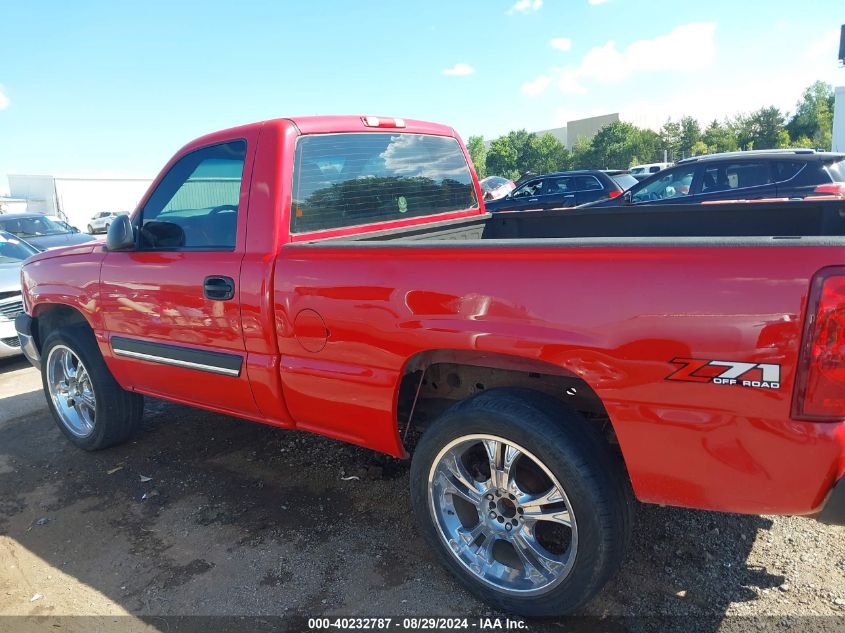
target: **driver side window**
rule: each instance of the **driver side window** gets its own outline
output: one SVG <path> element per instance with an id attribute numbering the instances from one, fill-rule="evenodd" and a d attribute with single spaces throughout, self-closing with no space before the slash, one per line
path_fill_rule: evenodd
<path id="1" fill-rule="evenodd" d="M 521 197 L 526 197 L 539 195 L 543 186 L 543 180 L 533 180 L 521 186 L 513 192 L 512 197 L 516 198 Z"/>
<path id="2" fill-rule="evenodd" d="M 202 148 L 189 153 L 178 160 L 163 178 L 143 208 L 139 220 L 139 245 L 142 250 L 190 250 L 219 251 L 234 250 L 236 242 L 238 209 L 247 142 L 239 140 Z"/>
<path id="3" fill-rule="evenodd" d="M 697 165 L 694 164 L 660 172 L 660 177 L 636 191 L 632 191 L 632 202 L 637 203 L 646 203 L 654 201 L 686 197 L 690 194 L 693 180 Z"/>

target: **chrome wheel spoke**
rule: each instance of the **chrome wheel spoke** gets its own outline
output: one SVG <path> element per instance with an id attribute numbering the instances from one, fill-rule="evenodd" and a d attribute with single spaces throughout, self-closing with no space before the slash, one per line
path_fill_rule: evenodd
<path id="1" fill-rule="evenodd" d="M 542 506 L 546 505 L 557 504 L 565 501 L 565 498 L 557 487 L 553 487 L 543 493 L 534 495 L 526 493 L 522 491 L 517 496 L 517 500 L 520 505 L 527 510 L 530 509 L 538 509 Z"/>
<path id="2" fill-rule="evenodd" d="M 479 536 L 483 534 L 487 537 L 487 534 L 483 523 L 478 523 L 475 527 L 471 528 L 459 527 L 457 533 L 466 544 L 469 545 L 473 544 Z"/>
<path id="3" fill-rule="evenodd" d="M 444 473 L 441 473 L 441 476 L 445 482 L 445 493 L 450 495 L 459 497 L 468 503 L 477 506 L 481 501 L 481 494 L 475 487 L 466 485 L 459 480 L 452 479 Z"/>
<path id="4" fill-rule="evenodd" d="M 558 523 L 571 528 L 572 524 L 571 514 L 567 508 L 544 509 L 538 508 L 526 510 L 523 515 L 524 519 L 529 522 L 544 521 L 548 521 Z"/>
<path id="5" fill-rule="evenodd" d="M 79 396 L 77 396 L 82 405 L 94 412 L 96 406 L 95 399 L 91 391 L 86 390 L 86 391 L 81 392 Z"/>
<path id="6" fill-rule="evenodd" d="M 62 367 L 64 374 L 67 379 L 74 379 L 77 374 L 77 369 L 73 362 L 74 360 L 74 355 L 68 351 L 64 351 L 62 358 Z"/>
<path id="7" fill-rule="evenodd" d="M 460 455 L 456 453 L 451 453 L 443 459 L 443 466 L 448 473 L 447 476 L 452 484 L 457 488 L 462 486 L 466 491 L 470 495 L 480 500 L 481 492 L 476 484 L 463 465 L 460 459 Z"/>
<path id="8" fill-rule="evenodd" d="M 504 490 L 511 489 L 513 484 L 511 471 L 514 464 L 521 454 L 520 450 L 514 446 L 506 443 L 495 440 L 486 440 L 483 443 L 488 459 L 491 476 L 491 487 Z"/>
<path id="9" fill-rule="evenodd" d="M 547 551 L 530 535 L 523 532 L 515 533 L 512 543 L 516 552 L 522 563 L 526 577 L 533 582 L 542 582 L 554 577 L 566 564 Z"/>

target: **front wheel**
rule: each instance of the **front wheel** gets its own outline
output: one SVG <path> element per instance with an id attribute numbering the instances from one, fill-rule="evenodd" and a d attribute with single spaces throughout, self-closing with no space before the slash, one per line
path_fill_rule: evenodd
<path id="1" fill-rule="evenodd" d="M 577 609 L 594 596 L 620 566 L 629 535 L 631 500 L 617 460 L 585 419 L 548 396 L 527 390 L 493 389 L 453 406 L 424 433 L 414 455 L 411 476 L 413 507 L 423 534 L 448 569 L 469 589 L 490 604 L 510 612 L 531 617 L 563 615 Z"/>
<path id="2" fill-rule="evenodd" d="M 87 233 L 90 234 L 94 234 L 94 229 L 90 223 L 87 227 Z"/>
<path id="3" fill-rule="evenodd" d="M 55 330 L 46 337 L 42 352 L 42 381 L 49 408 L 59 429 L 74 445 L 86 450 L 98 450 L 121 443 L 128 439 L 139 425 L 143 411 L 143 396 L 124 390 L 118 385 L 105 364 L 92 333 L 85 328 L 74 327 Z"/>

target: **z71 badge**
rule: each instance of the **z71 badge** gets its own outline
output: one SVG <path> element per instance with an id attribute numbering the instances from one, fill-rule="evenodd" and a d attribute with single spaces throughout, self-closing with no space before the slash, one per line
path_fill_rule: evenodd
<path id="1" fill-rule="evenodd" d="M 669 362 L 683 366 L 668 376 L 666 380 L 742 386 L 746 387 L 768 389 L 780 389 L 780 365 L 774 364 L 760 364 L 744 362 L 686 358 L 675 358 Z"/>

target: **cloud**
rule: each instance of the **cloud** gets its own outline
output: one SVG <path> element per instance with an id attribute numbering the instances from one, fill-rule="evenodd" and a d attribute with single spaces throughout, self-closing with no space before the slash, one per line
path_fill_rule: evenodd
<path id="1" fill-rule="evenodd" d="M 508 10 L 507 14 L 522 13 L 526 13 L 539 10 L 543 5 L 543 0 L 519 0 Z"/>
<path id="2" fill-rule="evenodd" d="M 4 87 L 0 83 L 0 111 L 8 107 L 10 103 L 10 100 L 4 91 Z"/>
<path id="3" fill-rule="evenodd" d="M 522 84 L 521 89 L 522 92 L 530 96 L 537 96 L 543 93 L 551 83 L 551 78 L 545 75 L 541 75 L 533 80 Z"/>
<path id="4" fill-rule="evenodd" d="M 716 22 L 700 22 L 678 26 L 668 33 L 652 39 L 635 41 L 620 51 L 614 39 L 587 52 L 578 66 L 570 66 L 558 71 L 558 86 L 562 92 L 573 94 L 586 92 L 583 80 L 606 84 L 620 82 L 637 73 L 648 72 L 682 72 L 686 74 L 709 68 L 715 60 L 715 31 L 717 26 Z"/>
<path id="5" fill-rule="evenodd" d="M 566 52 L 571 50 L 572 45 L 572 41 L 570 38 L 561 37 L 557 38 L 553 38 L 550 42 L 550 46 L 555 49 Z"/>
<path id="6" fill-rule="evenodd" d="M 450 76 L 464 76 L 472 74 L 476 71 L 472 66 L 464 63 L 456 63 L 453 67 L 449 68 L 443 70 L 443 75 Z"/>

